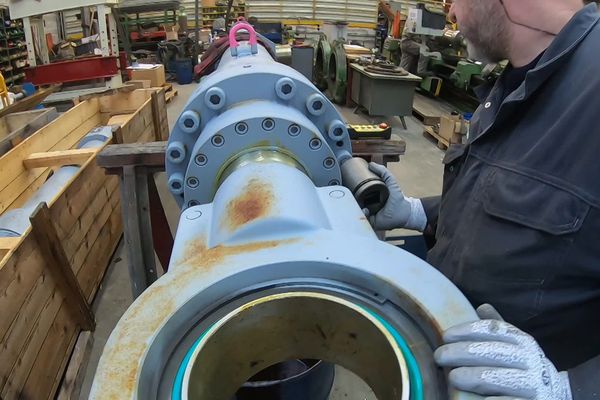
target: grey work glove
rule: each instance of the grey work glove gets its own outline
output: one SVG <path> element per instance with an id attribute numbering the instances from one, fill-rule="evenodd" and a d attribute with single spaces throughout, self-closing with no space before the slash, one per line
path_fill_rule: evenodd
<path id="1" fill-rule="evenodd" d="M 387 168 L 378 164 L 371 162 L 369 165 L 369 169 L 383 180 L 389 190 L 390 194 L 385 206 L 376 214 L 370 217 L 370 222 L 375 230 L 391 230 L 401 228 L 411 229 L 423 232 L 427 225 L 427 218 L 422 204 L 420 200 L 415 198 L 405 197 L 396 180 Z"/>
<path id="2" fill-rule="evenodd" d="M 447 344 L 438 348 L 434 354 L 435 360 L 440 366 L 454 368 L 449 375 L 450 383 L 457 389 L 485 396 L 487 400 L 572 400 L 572 396 L 567 372 L 558 372 L 553 364 L 546 356 L 533 337 L 504 321 L 491 305 L 485 304 L 478 308 L 477 312 L 482 320 L 453 327 L 444 332 L 444 340 Z"/>

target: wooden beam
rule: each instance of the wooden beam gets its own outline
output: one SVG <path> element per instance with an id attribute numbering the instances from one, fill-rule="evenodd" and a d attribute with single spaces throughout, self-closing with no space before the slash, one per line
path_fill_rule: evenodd
<path id="1" fill-rule="evenodd" d="M 44 89 L 39 90 L 31 96 L 24 98 L 16 102 L 11 105 L 0 110 L 0 118 L 6 115 L 17 112 L 26 111 L 31 109 L 39 104 L 47 97 L 54 92 L 58 90 L 61 86 L 59 83 L 58 85 L 54 85 Z"/>
<path id="2" fill-rule="evenodd" d="M 22 237 L 4 237 L 0 238 L 0 250 L 10 250 L 14 248 L 20 242 L 21 238 Z"/>
<path id="3" fill-rule="evenodd" d="M 93 342 L 94 341 L 92 333 L 88 331 L 83 331 L 79 335 L 73 351 L 58 394 L 56 398 L 58 400 L 74 400 L 79 398 L 80 393 L 85 375 L 85 370 L 90 358 Z"/>
<path id="4" fill-rule="evenodd" d="M 109 169 L 110 173 L 119 172 L 115 170 L 127 166 L 144 166 L 159 169 L 164 169 L 165 165 L 165 154 L 167 142 L 163 141 L 161 142 L 137 143 L 118 145 L 110 145 L 104 148 L 97 156 L 97 162 L 99 166 Z M 383 156 L 399 156 L 404 154 L 406 150 L 406 143 L 402 140 L 352 140 L 353 155 L 362 156 L 379 154 Z"/>
<path id="5" fill-rule="evenodd" d="M 43 254 L 45 263 L 53 277 L 56 285 L 63 294 L 67 305 L 77 319 L 80 326 L 83 330 L 95 330 L 95 322 L 93 313 L 81 288 L 66 255 L 54 225 L 52 221 L 50 211 L 46 203 L 41 203 L 35 210 L 30 218 L 33 233 L 38 243 L 40 252 Z"/>
<path id="6" fill-rule="evenodd" d="M 81 165 L 88 161 L 98 150 L 97 148 L 87 148 L 82 149 L 77 149 L 54 151 L 47 152 L 33 153 L 28 156 L 22 161 L 26 169 L 38 168 L 43 168 L 67 165 Z"/>

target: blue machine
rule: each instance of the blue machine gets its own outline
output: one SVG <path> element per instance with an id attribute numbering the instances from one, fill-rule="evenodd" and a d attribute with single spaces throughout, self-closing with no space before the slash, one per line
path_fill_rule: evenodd
<path id="1" fill-rule="evenodd" d="M 303 75 L 277 62 L 258 44 L 252 27 L 239 22 L 230 33 L 230 52 L 224 54 L 216 71 L 204 79 L 187 104 L 171 135 L 167 151 L 168 186 L 182 208 L 169 271 L 137 298 L 119 322 L 106 345 L 94 380 L 91 399 L 186 399 L 229 400 L 249 377 L 269 366 L 290 359 L 320 359 L 341 365 L 361 376 L 380 400 L 396 399 L 461 400 L 477 398 L 448 387 L 445 373 L 434 365 L 432 354 L 441 341 L 441 332 L 453 325 L 478 319 L 474 310 L 458 289 L 427 263 L 378 239 L 360 208 L 378 207 L 386 200 L 380 184 L 369 175 L 365 163 L 351 157 L 351 143 L 344 121 L 334 106 Z M 237 43 L 236 32 L 241 29 L 249 31 L 250 41 Z"/>

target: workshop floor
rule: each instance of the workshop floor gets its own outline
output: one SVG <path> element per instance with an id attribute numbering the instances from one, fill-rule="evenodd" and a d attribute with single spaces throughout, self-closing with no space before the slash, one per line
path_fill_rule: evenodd
<path id="1" fill-rule="evenodd" d="M 444 153 L 432 142 L 422 136 L 423 126 L 414 116 L 406 119 L 408 129 L 404 130 L 398 117 L 387 121 L 394 127 L 393 133 L 406 141 L 408 149 L 400 162 L 388 166 L 396 177 L 406 195 L 416 197 L 435 195 L 441 193 L 442 177 L 442 160 Z M 121 243 L 117 250 L 93 305 L 97 321 L 92 351 L 81 393 L 79 398 L 87 400 L 95 371 L 104 346 L 113 328 L 132 301 L 127 268 L 127 255 Z M 330 400 L 374 400 L 375 397 L 367 386 L 353 374 L 338 367 L 336 377 Z M 174 84 L 179 93 L 168 105 L 169 126 L 172 127 L 195 88 L 195 84 L 181 86 Z M 175 232 L 179 213 L 176 203 L 166 189 L 165 175 L 160 173 L 156 180 L 172 231 Z M 363 114 L 353 114 L 352 109 L 340 107 L 340 111 L 349 123 L 364 124 L 380 121 L 371 121 Z"/>

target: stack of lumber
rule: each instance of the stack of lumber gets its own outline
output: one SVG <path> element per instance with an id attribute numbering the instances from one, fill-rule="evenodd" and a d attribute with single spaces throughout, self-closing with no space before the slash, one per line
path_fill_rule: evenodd
<path id="1" fill-rule="evenodd" d="M 0 357 L 0 399 L 54 399 L 80 332 L 95 328 L 90 306 L 122 233 L 118 178 L 106 175 L 96 164 L 96 155 L 101 149 L 74 149 L 77 144 L 93 127 L 114 125 L 113 142 L 133 143 L 167 139 L 168 131 L 164 90 L 142 89 L 129 92 L 93 98 L 80 103 L 21 142 L 0 158 L 0 213 L 20 207 L 41 187 L 53 169 L 66 165 L 81 165 L 80 169 L 46 207 L 40 207 L 31 221 L 31 228 L 18 238 L 0 238 Z"/>

